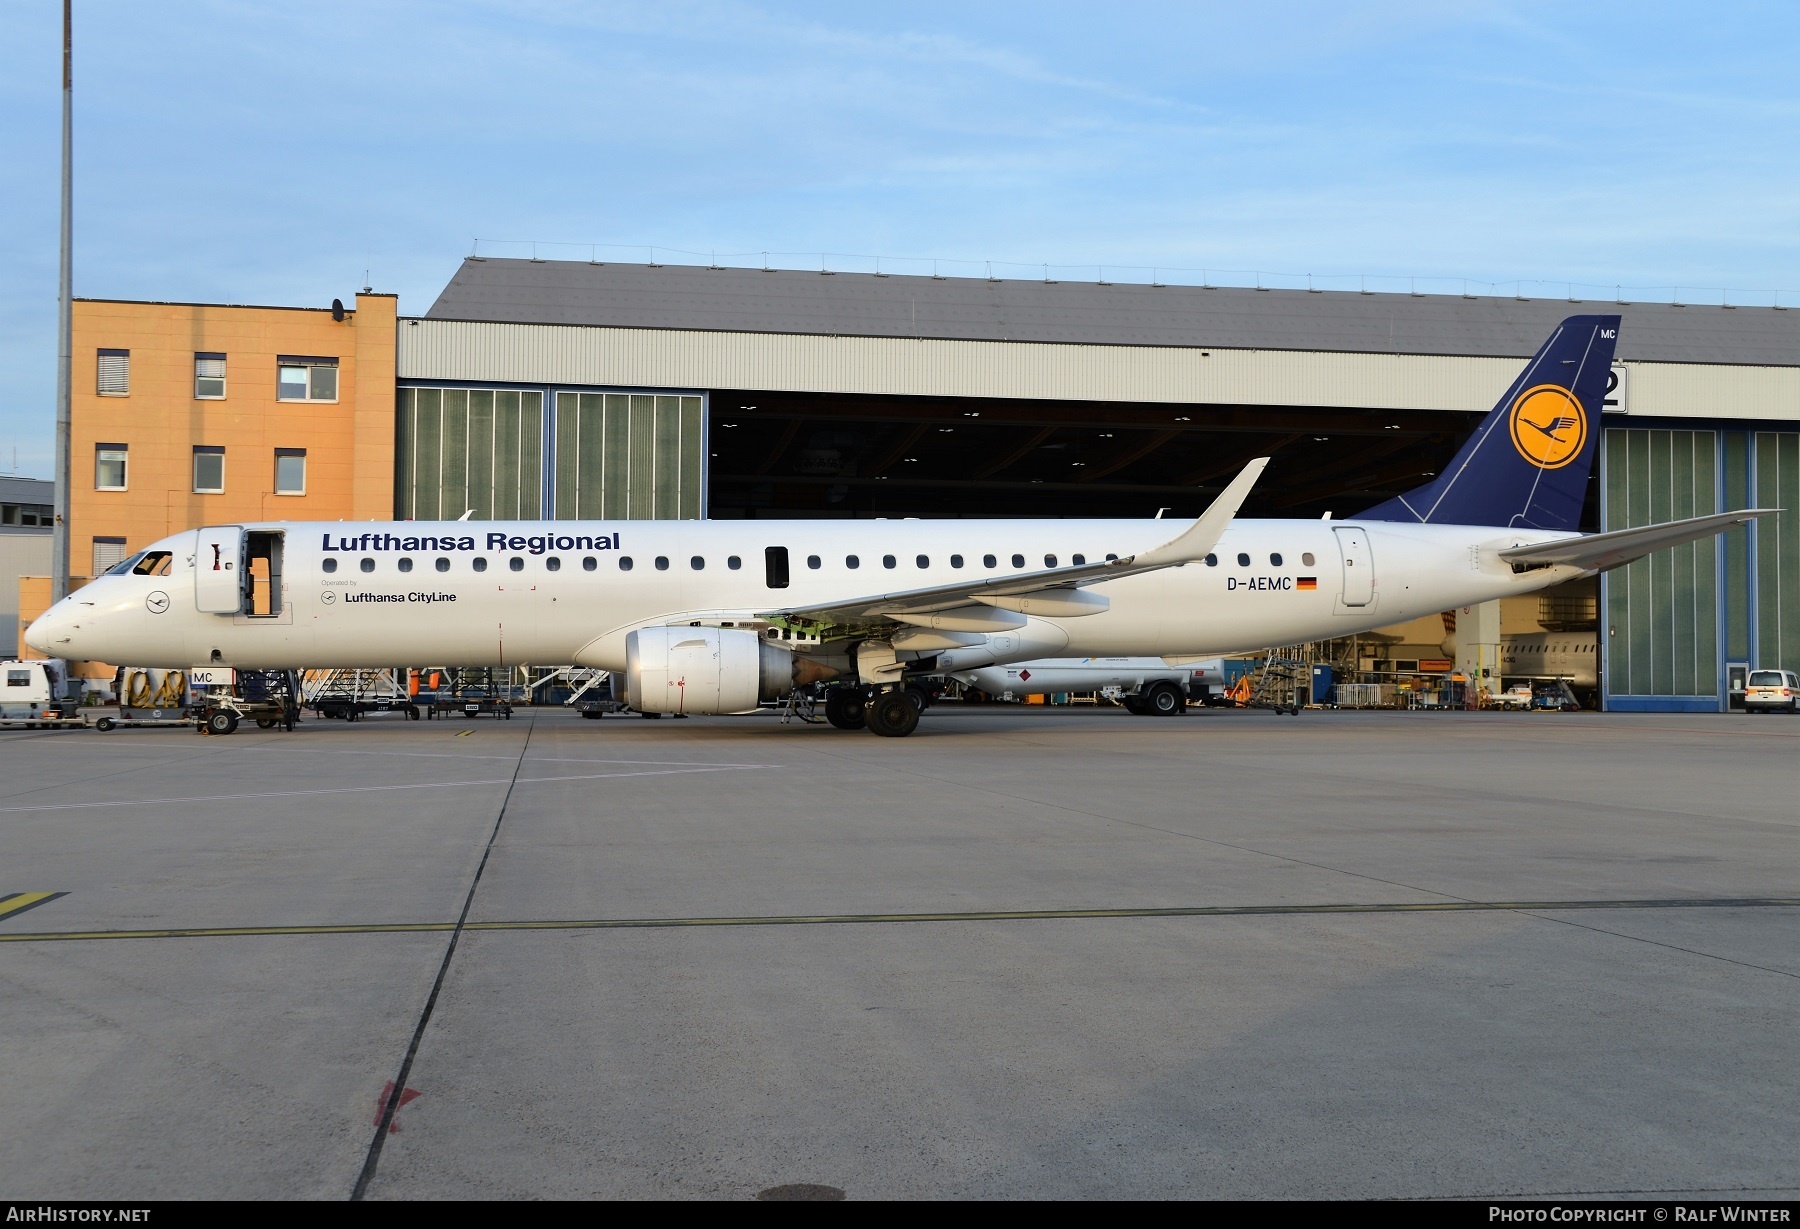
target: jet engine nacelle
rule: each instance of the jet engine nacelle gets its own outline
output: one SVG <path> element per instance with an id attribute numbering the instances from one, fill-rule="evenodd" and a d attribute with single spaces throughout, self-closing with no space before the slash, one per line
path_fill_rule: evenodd
<path id="1" fill-rule="evenodd" d="M 751 630 L 669 626 L 638 629 L 626 636 L 626 700 L 638 712 L 663 713 L 728 714 L 755 711 L 760 700 L 780 698 L 799 682 L 808 682 L 837 672 L 797 658 L 792 651 L 767 642 Z"/>

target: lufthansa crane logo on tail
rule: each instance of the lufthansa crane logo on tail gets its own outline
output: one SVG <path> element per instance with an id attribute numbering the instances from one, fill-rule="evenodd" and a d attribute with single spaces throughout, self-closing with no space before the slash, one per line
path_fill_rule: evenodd
<path id="1" fill-rule="evenodd" d="M 1531 388 L 1517 398 L 1508 417 L 1512 443 L 1523 458 L 1542 469 L 1557 469 L 1569 464 L 1581 455 L 1587 438 L 1587 417 L 1581 404 L 1569 390 L 1557 385 L 1546 384 Z"/>

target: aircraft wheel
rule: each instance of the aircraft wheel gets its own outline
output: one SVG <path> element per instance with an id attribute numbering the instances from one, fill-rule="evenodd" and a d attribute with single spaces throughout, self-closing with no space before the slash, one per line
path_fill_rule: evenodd
<path id="1" fill-rule="evenodd" d="M 227 710 L 216 710 L 208 716 L 205 726 L 208 733 L 216 735 L 228 735 L 234 733 L 238 726 L 239 722 L 236 714 Z"/>
<path id="2" fill-rule="evenodd" d="M 1156 716 L 1170 716 L 1177 715 L 1184 711 L 1185 705 L 1179 690 L 1167 682 L 1155 684 L 1148 692 L 1144 699 L 1145 710 L 1148 714 Z"/>
<path id="3" fill-rule="evenodd" d="M 878 735 L 886 737 L 905 737 L 914 732 L 919 722 L 919 713 L 902 689 L 879 691 L 865 706 L 864 713 L 868 728 Z"/>
<path id="4" fill-rule="evenodd" d="M 114 728 L 114 722 L 112 718 L 108 717 L 100 717 L 94 724 L 94 728 L 101 732 L 107 732 Z"/>
<path id="5" fill-rule="evenodd" d="M 828 722 L 837 728 L 848 730 L 863 729 L 867 723 L 864 710 L 865 700 L 860 688 L 842 686 L 831 688 L 827 694 L 825 704 L 825 714 Z"/>
<path id="6" fill-rule="evenodd" d="M 930 695 L 923 688 L 909 685 L 904 689 L 904 693 L 917 710 L 921 713 L 930 705 Z"/>

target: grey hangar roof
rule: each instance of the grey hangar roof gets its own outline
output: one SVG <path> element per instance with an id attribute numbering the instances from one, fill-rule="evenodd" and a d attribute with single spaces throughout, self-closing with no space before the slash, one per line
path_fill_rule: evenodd
<path id="1" fill-rule="evenodd" d="M 1576 314 L 1622 314 L 1619 357 L 1626 361 L 1800 367 L 1800 312 L 1768 307 L 1734 307 L 1455 296 L 986 279 L 469 257 L 427 311 L 425 319 L 668 330 L 1101 345 L 1528 358 L 1561 319 Z"/>

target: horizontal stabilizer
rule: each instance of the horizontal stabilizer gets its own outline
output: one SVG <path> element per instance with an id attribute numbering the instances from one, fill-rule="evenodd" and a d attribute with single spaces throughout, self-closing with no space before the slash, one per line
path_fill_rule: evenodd
<path id="1" fill-rule="evenodd" d="M 1516 565 L 1569 565 L 1592 571 L 1605 571 L 1633 561 L 1656 551 L 1702 539 L 1780 511 L 1776 509 L 1749 509 L 1577 537 L 1500 551 L 1500 558 Z"/>

